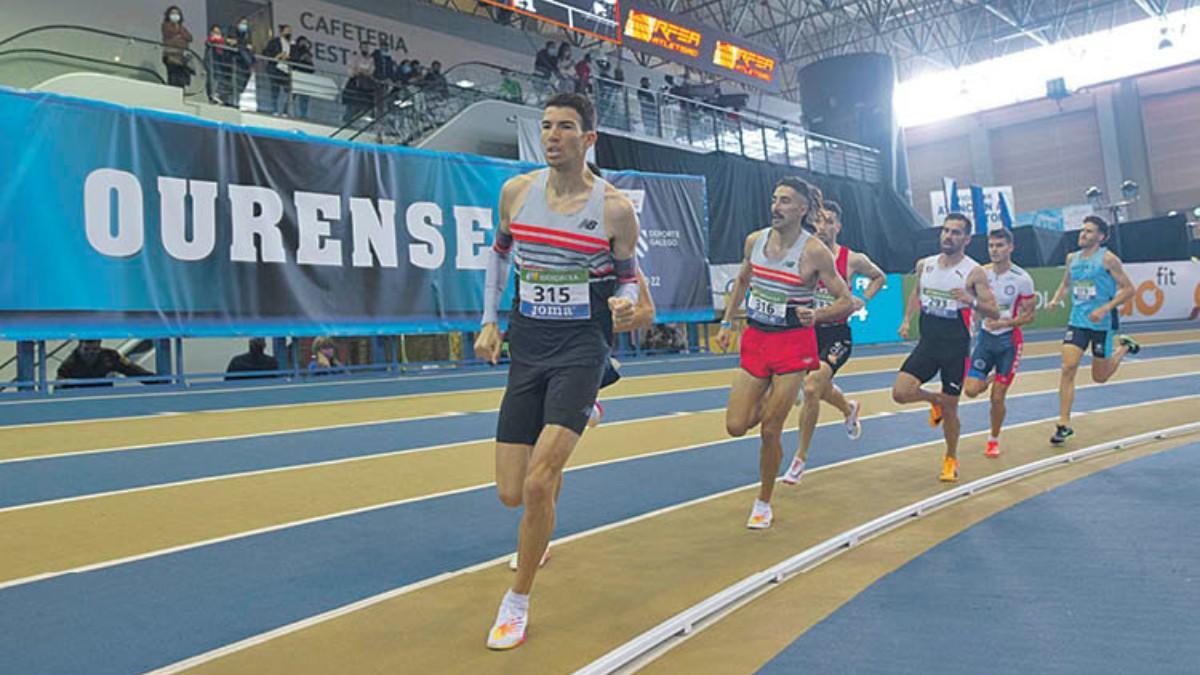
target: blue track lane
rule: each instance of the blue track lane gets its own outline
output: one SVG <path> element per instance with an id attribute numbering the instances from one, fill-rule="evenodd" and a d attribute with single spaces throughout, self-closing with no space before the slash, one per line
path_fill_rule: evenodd
<path id="1" fill-rule="evenodd" d="M 225 542 L 94 571 L 61 576 L 0 590 L 0 630 L 6 645 L 0 656 L 0 672 L 123 673 L 161 666 L 418 580 L 501 556 L 513 549 L 518 511 L 500 508 L 491 488 L 481 488 Z M 757 481 L 757 438 L 706 445 L 692 450 L 570 471 L 560 506 L 556 536 L 561 537 Z M 924 411 L 887 417 L 888 434 L 869 432 L 853 446 L 834 428 L 819 429 L 813 456 L 814 466 L 895 448 L 897 438 L 912 444 L 940 439 L 940 431 L 927 427 Z M 1142 383 L 1123 383 L 1079 391 L 1075 410 L 1084 411 L 1200 392 L 1200 374 Z M 1014 423 L 1043 418 L 1058 396 L 1050 394 L 1012 400 L 1008 419 Z M 986 428 L 987 406 L 973 406 L 963 410 L 964 433 Z M 931 480 L 937 459 L 931 456 Z"/>
<path id="2" fill-rule="evenodd" d="M 0 396 L 0 426 L 139 415 L 313 402 L 348 401 L 366 398 L 504 387 L 507 368 L 468 367 L 444 372 L 387 377 L 367 376 L 336 381 L 326 380 L 289 384 L 271 380 L 241 383 L 200 385 L 183 391 L 171 388 L 156 391 L 150 386 L 128 386 L 107 390 L 70 390 L 50 397 Z M 700 354 L 660 356 L 626 359 L 623 371 L 628 377 L 732 368 L 737 366 L 737 356 Z M 909 353 L 912 344 L 894 344 L 855 347 L 855 357 Z M 1195 322 L 1167 322 L 1129 327 L 1131 333 L 1200 328 Z M 1048 330 L 1027 334 L 1027 342 L 1053 342 L 1061 339 L 1061 330 Z"/>
<path id="3" fill-rule="evenodd" d="M 1193 477 L 1200 475 L 1200 444 L 1193 444 L 1127 462 L 1039 495 L 991 517 L 944 542 L 879 581 L 804 634 L 759 671 L 768 674 L 815 673 L 1047 673 L 1195 673 L 1200 671 L 1200 585 L 1196 570 L 1200 544 L 1196 518 L 1200 510 L 1200 494 Z"/>
<path id="4" fill-rule="evenodd" d="M 214 476 L 410 450 L 440 444 L 490 440 L 495 433 L 496 413 L 468 413 L 450 418 L 390 422 L 339 429 L 307 431 L 250 438 L 165 445 L 135 450 L 0 463 L 0 509 L 17 505 Z M 604 401 L 607 421 L 633 420 L 678 412 L 706 410 L 722 407 L 727 403 L 727 387 Z M 838 383 L 847 393 L 890 387 L 896 376 L 890 372 L 839 376 Z M 1152 356 L 1159 358 L 1200 353 L 1200 344 L 1167 346 L 1156 349 Z M 1053 368 L 1058 362 L 1058 356 L 1030 358 L 1021 364 L 1026 372 L 1042 368 Z M 866 421 L 868 428 L 879 422 Z"/>

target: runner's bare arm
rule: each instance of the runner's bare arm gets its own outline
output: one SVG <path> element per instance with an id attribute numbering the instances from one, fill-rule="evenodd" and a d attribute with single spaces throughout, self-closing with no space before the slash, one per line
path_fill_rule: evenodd
<path id="1" fill-rule="evenodd" d="M 881 290 L 886 283 L 886 275 L 865 253 L 857 252 L 850 256 L 848 263 L 848 272 L 851 277 L 857 274 L 868 278 L 869 284 L 862 294 L 868 302 Z"/>
<path id="2" fill-rule="evenodd" d="M 1104 261 L 1105 268 L 1113 277 L 1117 284 L 1118 289 L 1112 300 L 1101 308 L 1107 313 L 1120 306 L 1134 295 L 1135 290 L 1133 284 L 1124 270 L 1122 262 L 1117 256 L 1110 251 L 1106 251 Z"/>
<path id="3" fill-rule="evenodd" d="M 499 224 L 493 245 L 486 254 L 484 305 L 481 329 L 474 346 L 476 357 L 494 364 L 498 361 L 501 344 L 498 322 L 499 304 L 507 285 L 511 267 L 511 250 L 513 243 L 510 227 L 511 220 L 528 191 L 530 180 L 529 174 L 512 178 L 506 182 L 501 191 L 499 207 Z"/>
<path id="4" fill-rule="evenodd" d="M 904 316 L 898 331 L 902 338 L 909 339 L 910 333 L 910 323 L 911 317 L 919 311 L 920 305 L 919 301 L 920 283 L 923 260 L 918 260 L 915 270 L 915 281 L 911 292 L 909 296 L 906 300 Z"/>
<path id="5" fill-rule="evenodd" d="M 614 318 L 613 332 L 625 332 L 647 328 L 653 324 L 656 316 L 656 310 L 647 279 L 639 269 L 638 273 L 639 283 L 639 297 L 638 302 L 634 309 L 632 319 L 627 322 L 618 323 L 617 318 Z"/>
<path id="6" fill-rule="evenodd" d="M 747 238 L 744 245 L 744 257 L 732 289 L 727 299 L 725 310 L 717 338 L 718 347 L 727 352 L 731 345 L 733 337 L 732 322 L 738 308 L 744 300 L 752 275 L 751 260 L 751 253 L 758 237 L 762 235 L 761 231 L 750 234 Z"/>
<path id="7" fill-rule="evenodd" d="M 989 284 L 983 267 L 975 267 L 967 277 L 967 287 L 975 299 L 974 304 L 979 313 L 984 317 L 990 319 L 1000 318 L 1000 314 L 997 302 Z"/>
<path id="8" fill-rule="evenodd" d="M 1049 303 L 1050 307 L 1058 306 L 1062 304 L 1069 285 L 1071 280 L 1070 273 L 1070 263 L 1072 254 L 1068 254 L 1066 258 L 1064 275 L 1061 282 L 1054 295 Z"/>

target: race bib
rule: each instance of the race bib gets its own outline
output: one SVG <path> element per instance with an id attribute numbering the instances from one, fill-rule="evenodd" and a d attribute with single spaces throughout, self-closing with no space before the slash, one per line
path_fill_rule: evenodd
<path id="1" fill-rule="evenodd" d="M 831 306 L 835 303 L 835 298 L 827 288 L 823 285 L 819 285 L 813 292 L 813 302 L 814 308 L 826 308 Z"/>
<path id="2" fill-rule="evenodd" d="M 922 311 L 927 314 L 944 318 L 958 318 L 959 303 L 949 291 L 922 287 L 920 299 Z"/>
<path id="3" fill-rule="evenodd" d="M 1086 302 L 1093 299 L 1097 296 L 1097 289 L 1093 281 L 1089 280 L 1076 281 L 1073 285 L 1073 295 L 1075 302 L 1080 303 Z"/>
<path id="4" fill-rule="evenodd" d="M 756 288 L 751 288 L 747 297 L 747 318 L 764 324 L 781 326 L 787 324 L 787 297 L 785 293 Z"/>
<path id="5" fill-rule="evenodd" d="M 590 303 L 588 273 L 585 269 L 555 270 L 530 270 L 523 269 L 520 273 L 520 313 L 528 318 L 555 320 L 585 320 L 590 318 Z"/>

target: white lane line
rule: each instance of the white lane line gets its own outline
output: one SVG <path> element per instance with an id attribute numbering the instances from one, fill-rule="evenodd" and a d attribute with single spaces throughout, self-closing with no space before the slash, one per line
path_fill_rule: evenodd
<path id="1" fill-rule="evenodd" d="M 393 451 L 232 473 L 219 474 L 197 478 L 73 496 L 63 498 L 26 503 L 0 508 L 0 514 L 80 501 L 229 480 L 352 463 L 418 453 L 432 452 L 462 445 L 490 442 L 493 438 L 489 437 Z M 652 417 L 624 420 L 605 423 L 606 427 L 693 415 L 708 414 L 724 411 L 724 407 L 710 409 L 669 413 Z M 738 440 L 734 439 L 724 439 L 694 446 L 642 454 L 609 461 L 623 461 Z M 920 412 L 924 407 L 919 404 L 912 404 L 907 409 L 899 411 L 885 411 L 861 417 L 863 421 L 906 413 Z M 1119 380 L 1114 383 L 1134 383 L 1191 376 L 1195 373 L 1178 374 Z M 1008 396 L 1008 400 L 1053 393 L 1058 389 L 1045 389 Z M 981 398 L 960 403 L 960 408 L 971 405 L 990 403 L 989 399 Z M 843 425 L 843 421 L 832 420 L 818 424 L 818 427 Z M 852 393 L 859 394 L 882 393 L 891 389 L 884 388 Z M 1077 390 L 1105 386 L 1103 384 L 1080 385 Z M 590 464 L 568 469 L 596 466 L 601 464 Z M 789 429 L 784 433 L 796 433 L 799 429 Z"/>
<path id="2" fill-rule="evenodd" d="M 0 582 L 0 590 L 64 575 L 82 573 L 221 543 L 300 526 L 442 497 L 492 487 L 495 482 L 480 484 L 317 516 L 236 533 L 55 572 L 51 572 Z M 567 468 L 565 473 L 683 452 L 724 444 L 741 442 L 747 439 L 723 439 L 636 455 L 611 459 Z M 178 483 L 145 487 L 12 507 L 0 511 L 4 513 L 34 507 L 168 487 L 183 484 L 201 483 L 222 480 L 229 476 L 215 476 Z M 848 459 L 829 466 L 838 466 L 938 442 L 932 441 Z M 290 467 L 264 470 L 240 475 L 258 475 L 290 470 Z M 1044 418 L 1038 420 L 1010 425 L 1005 428 L 1017 428 L 1057 418 Z M 1144 402 L 1091 411 L 1095 413 L 1143 405 Z M 1198 397 L 1199 395 L 1187 395 L 1155 401 L 1161 403 Z M 1152 381 L 1178 376 L 1160 376 L 1137 381 Z M 966 438 L 985 433 L 981 431 L 962 435 Z M 1017 396 L 1030 396 L 1046 392 L 1031 392 Z M 832 421 L 820 426 L 836 424 L 841 425 L 841 421 Z M 784 434 L 795 434 L 798 430 L 789 430 Z M 987 400 L 970 403 L 985 403 Z M 1077 416 L 1088 414 L 1081 412 Z"/>
<path id="3" fill-rule="evenodd" d="M 16 511 L 93 499 L 235 479 L 345 464 L 404 455 L 437 451 L 459 446 L 493 441 L 493 436 L 392 451 L 238 472 L 218 474 L 196 478 L 93 493 L 0 507 L 0 514 Z M 725 406 L 703 410 L 674 412 L 655 416 L 608 422 L 603 425 L 609 427 L 693 415 L 708 414 L 725 411 Z M 70 458 L 82 455 L 140 449 L 135 447 L 115 450 L 92 451 L 0 461 L 0 466 L 6 463 L 61 457 Z M 921 404 L 910 404 L 906 409 L 899 411 L 884 411 L 861 417 L 863 421 L 905 413 L 918 412 L 924 408 Z M 1116 384 L 1141 382 L 1190 376 L 1197 373 L 1178 374 L 1119 380 Z M 1009 395 L 1008 400 L 1057 392 L 1056 388 Z M 991 402 L 982 397 L 960 403 L 960 407 Z M 849 393 L 860 395 L 888 392 L 891 388 L 882 388 Z M 818 424 L 818 427 L 843 425 L 841 421 L 832 420 Z M 271 433 L 229 437 L 233 439 L 247 437 L 276 435 Z M 1080 385 L 1076 390 L 1104 386 L 1103 384 Z M 633 456 L 632 458 L 654 456 L 657 452 Z M 362 426 L 359 422 L 343 426 Z M 796 433 L 797 429 L 790 429 L 784 433 Z M 725 439 L 714 443 L 727 442 L 736 439 Z M 451 416 L 463 413 L 446 413 Z"/>
<path id="4" fill-rule="evenodd" d="M 386 395 L 329 401 L 271 404 L 231 408 L 218 408 L 196 411 L 185 411 L 181 414 L 208 412 L 234 412 L 285 408 L 329 406 L 350 403 L 393 400 L 397 401 L 417 397 L 432 397 L 494 392 L 503 392 L 504 386 L 454 391 Z M 217 394 L 229 395 L 252 391 L 318 386 L 339 386 L 351 384 L 384 383 L 393 381 L 386 378 L 373 380 L 354 380 L 342 382 L 325 382 L 319 385 L 304 383 L 281 385 L 268 385 L 207 391 L 166 391 L 97 396 L 91 400 L 96 402 L 116 399 Z M 5 429 L 135 419 L 152 417 L 153 413 L 116 417 L 103 417 L 57 422 L 42 422 L 13 425 L 0 425 L 0 431 Z M 627 376 L 630 381 L 658 377 L 697 377 L 726 370 L 735 370 L 731 368 Z M 0 401 L 0 406 L 24 404 L 50 404 L 86 400 L 85 397 L 73 397 L 4 401 Z M 1194 344 L 1196 340 L 1178 340 L 1145 345 L 1149 348 Z M 436 376 L 437 379 L 455 379 L 478 376 L 482 373 L 458 373 Z M 862 355 L 860 359 L 881 359 L 902 356 L 904 352 L 894 354 Z M 847 373 L 847 375 L 868 374 L 892 371 L 896 368 L 886 368 L 881 370 L 858 373 Z M 732 355 L 693 357 L 697 360 L 706 359 L 727 358 Z M 1027 356 L 1027 359 L 1055 356 L 1051 354 Z M 1148 335 L 1170 335 L 1173 331 L 1144 334 Z M 639 364 L 630 362 L 631 368 Z"/>
<path id="5" fill-rule="evenodd" d="M 397 423 L 405 423 L 458 415 L 495 413 L 499 408 L 490 408 L 467 411 L 456 411 L 427 415 L 295 428 L 276 431 L 260 432 L 213 437 L 202 437 L 170 440 L 159 442 L 20 457 L 0 459 L 0 467 L 4 464 L 81 456 L 94 454 L 140 450 L 155 447 L 249 439 L 270 436 L 314 432 Z M 727 389 L 728 385 L 646 392 L 612 397 L 604 400 L 617 401 L 659 396 L 666 396 Z M 1200 354 L 1191 354 L 1143 359 L 1141 363 L 1192 358 Z M 38 426 L 55 426 L 61 423 L 38 423 L 26 425 L 0 426 L 0 436 L 7 429 Z M 894 368 L 846 374 L 847 376 L 874 375 L 895 372 Z M 846 390 L 847 394 L 865 394 L 888 390 L 884 388 L 868 390 Z M 60 424 L 78 424 L 99 421 L 111 421 L 119 418 L 107 418 L 103 420 L 77 420 Z M 1023 371 L 1019 374 L 1028 375 L 1051 372 L 1058 369 L 1051 368 L 1035 371 Z M 258 408 L 247 408 L 247 410 L 265 410 L 275 406 Z M 206 413 L 227 412 L 223 411 L 197 411 L 201 414 Z M 184 415 L 196 413 L 162 413 L 165 414 Z"/>
<path id="6" fill-rule="evenodd" d="M 180 672 L 352 613 L 415 591 L 421 590 L 468 573 L 476 572 L 507 561 L 509 556 L 505 555 L 488 561 L 414 582 L 242 640 L 151 671 L 147 675 L 169 675 Z M 711 501 L 743 491 L 758 488 L 761 483 L 756 482 L 659 509 L 554 540 L 551 544 L 559 546 L 646 520 Z M 811 469 L 809 473 L 824 471 L 863 461 L 876 459 L 939 443 L 932 441 L 849 459 Z M 1198 394 L 1110 407 L 1077 414 L 1102 414 L 1153 403 L 1164 403 L 1198 397 Z M 1043 424 L 1058 418 L 1054 416 L 1011 425 L 1007 429 Z M 963 439 L 985 435 L 989 429 L 962 435 Z"/>

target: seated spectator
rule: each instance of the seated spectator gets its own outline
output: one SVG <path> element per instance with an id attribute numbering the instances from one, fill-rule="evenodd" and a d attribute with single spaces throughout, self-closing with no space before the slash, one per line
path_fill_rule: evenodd
<path id="1" fill-rule="evenodd" d="M 336 346 L 332 338 L 324 335 L 315 339 L 312 344 L 312 357 L 308 366 L 309 374 L 333 374 L 345 372 L 344 365 L 337 356 Z"/>
<path id="2" fill-rule="evenodd" d="M 182 11 L 178 6 L 172 5 L 165 11 L 161 29 L 163 52 L 162 60 L 167 69 L 169 85 L 184 88 L 189 86 L 193 72 L 188 59 L 188 49 L 193 37 L 190 32 L 184 25 Z"/>
<path id="3" fill-rule="evenodd" d="M 128 377 L 141 377 L 152 376 L 156 374 L 135 364 L 114 349 L 102 347 L 99 339 L 79 340 L 78 347 L 58 366 L 57 375 L 58 380 L 75 379 L 96 379 L 107 378 L 113 373 L 120 373 Z M 113 382 L 99 382 L 97 383 L 77 383 L 56 385 L 60 389 L 83 387 L 111 387 Z M 165 380 L 143 381 L 143 384 L 154 384 L 166 382 Z"/>
<path id="4" fill-rule="evenodd" d="M 251 373 L 260 373 L 264 371 L 276 371 L 280 370 L 277 360 L 265 353 L 266 345 L 266 338 L 257 337 L 249 339 L 248 352 L 234 356 L 230 361 L 227 367 L 225 381 L 251 378 L 276 377 L 275 373 L 261 374 L 247 374 Z M 242 376 L 236 374 L 248 373 Z"/>

